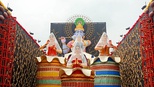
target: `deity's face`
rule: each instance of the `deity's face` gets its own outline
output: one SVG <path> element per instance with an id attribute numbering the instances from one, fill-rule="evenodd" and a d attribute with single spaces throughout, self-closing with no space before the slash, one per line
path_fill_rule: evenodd
<path id="1" fill-rule="evenodd" d="M 50 37 L 50 41 L 55 41 L 55 39 L 53 35 L 50 35 L 49 39 Z"/>
<path id="2" fill-rule="evenodd" d="M 73 34 L 77 36 L 78 35 L 84 36 L 84 34 L 82 30 L 78 30 Z"/>
<path id="3" fill-rule="evenodd" d="M 107 41 L 108 37 L 107 34 L 104 34 L 102 38 L 101 37 L 102 41 Z"/>
<path id="4" fill-rule="evenodd" d="M 75 47 L 75 53 L 77 54 L 81 53 L 81 51 L 80 47 L 76 46 L 78 47 Z"/>
<path id="5" fill-rule="evenodd" d="M 49 37 L 49 44 L 47 45 L 51 46 L 56 44 L 56 39 L 53 33 L 51 33 Z"/>
<path id="6" fill-rule="evenodd" d="M 75 40 L 77 36 L 85 37 L 84 36 L 84 34 L 82 30 L 79 30 L 75 31 L 74 35 L 71 37 Z"/>
<path id="7" fill-rule="evenodd" d="M 74 47 L 73 50 L 74 53 L 79 54 L 83 51 L 83 43 L 79 42 L 77 42 Z"/>

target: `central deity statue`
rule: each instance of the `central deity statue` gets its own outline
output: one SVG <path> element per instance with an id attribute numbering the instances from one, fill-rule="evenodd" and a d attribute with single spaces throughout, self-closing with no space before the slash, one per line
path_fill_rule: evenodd
<path id="1" fill-rule="evenodd" d="M 82 18 L 78 18 L 75 20 L 75 24 L 76 26 L 74 35 L 72 37 L 73 40 L 69 41 L 66 45 L 66 39 L 65 37 L 61 37 L 62 46 L 63 52 L 65 56 L 67 64 L 66 65 L 66 66 L 71 68 L 78 67 L 78 68 L 81 67 L 79 68 L 87 67 L 88 63 L 88 58 L 87 60 L 86 55 L 89 59 L 91 56 L 91 55 L 87 53 L 86 52 L 86 47 L 88 47 L 91 43 L 91 41 L 89 40 L 85 40 L 85 36 L 84 29 L 83 27 L 85 22 L 84 21 Z"/>
<path id="2" fill-rule="evenodd" d="M 65 37 L 61 37 L 62 47 L 64 55 L 65 54 L 70 52 L 71 50 L 72 52 L 73 43 L 74 43 L 76 38 L 78 37 L 76 36 L 81 36 L 82 38 L 81 37 L 83 44 L 83 51 L 86 52 L 86 47 L 90 45 L 91 43 L 91 41 L 89 40 L 85 40 L 85 35 L 83 25 L 84 27 L 84 20 L 82 18 L 78 18 L 75 20 L 75 24 L 76 26 L 74 35 L 72 37 L 73 40 L 69 41 L 66 45 L 66 38 Z"/>

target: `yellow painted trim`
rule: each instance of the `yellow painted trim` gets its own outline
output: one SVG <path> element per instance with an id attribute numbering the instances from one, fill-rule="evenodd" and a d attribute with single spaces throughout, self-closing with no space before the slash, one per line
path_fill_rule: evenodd
<path id="1" fill-rule="evenodd" d="M 147 11 L 150 5 L 153 0 L 150 0 L 148 4 L 144 10 L 145 13 L 146 9 Z"/>
<path id="2" fill-rule="evenodd" d="M 50 71 L 46 72 L 48 71 L 43 71 L 41 72 L 37 72 L 37 77 L 50 76 L 59 76 L 59 72 Z"/>
<path id="3" fill-rule="evenodd" d="M 61 85 L 50 85 L 44 84 L 40 84 L 35 87 L 61 87 Z"/>
<path id="4" fill-rule="evenodd" d="M 8 13 L 11 14 L 11 13 L 7 8 L 2 2 L 3 1 L 0 1 L 0 5 L 3 6 L 4 9 L 8 10 Z"/>

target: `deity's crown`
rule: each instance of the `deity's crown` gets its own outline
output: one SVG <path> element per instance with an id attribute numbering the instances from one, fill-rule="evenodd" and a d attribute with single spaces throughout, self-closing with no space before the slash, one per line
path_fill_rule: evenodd
<path id="1" fill-rule="evenodd" d="M 83 24 L 84 26 L 84 20 L 82 18 L 78 18 L 75 20 L 75 24 L 76 26 L 75 31 L 80 30 L 84 31 Z"/>

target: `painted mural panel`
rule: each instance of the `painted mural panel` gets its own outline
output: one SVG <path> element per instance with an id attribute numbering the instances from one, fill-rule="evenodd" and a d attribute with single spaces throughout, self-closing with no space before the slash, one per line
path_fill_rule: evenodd
<path id="1" fill-rule="evenodd" d="M 82 27 L 84 27 L 85 39 L 87 39 L 91 41 L 92 42 L 90 46 L 86 48 L 86 50 L 87 52 L 96 56 L 98 55 L 98 51 L 95 51 L 94 48 L 97 43 L 99 40 L 99 39 L 103 32 L 106 32 L 106 23 L 104 22 L 93 22 L 91 23 L 84 23 L 86 24 Z M 67 37 L 71 37 L 66 39 L 66 43 L 71 40 L 72 40 L 71 35 L 72 37 L 75 31 L 74 28 L 75 30 L 75 24 L 73 23 L 51 23 L 51 28 L 50 32 L 53 32 L 55 34 L 56 38 L 60 38 L 62 36 Z M 60 39 L 57 39 L 60 45 L 62 46 L 62 42 L 61 44 Z"/>

